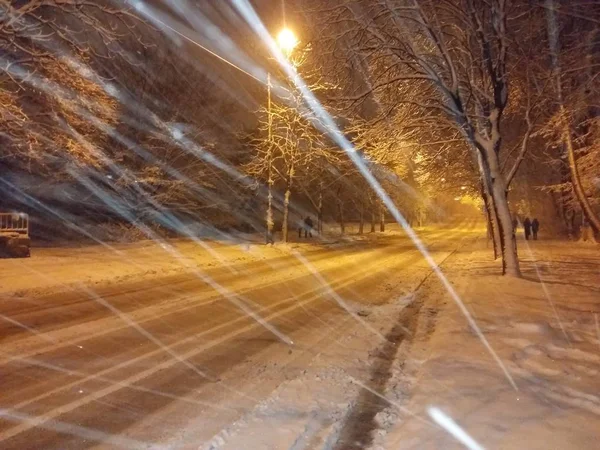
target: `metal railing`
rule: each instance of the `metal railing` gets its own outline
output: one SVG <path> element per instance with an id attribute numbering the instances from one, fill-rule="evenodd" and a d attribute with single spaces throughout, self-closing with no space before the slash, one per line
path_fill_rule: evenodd
<path id="1" fill-rule="evenodd" d="M 29 218 L 27 214 L 23 213 L 0 213 L 0 233 L 7 233 L 9 232 L 23 234 L 28 234 L 29 228 Z"/>

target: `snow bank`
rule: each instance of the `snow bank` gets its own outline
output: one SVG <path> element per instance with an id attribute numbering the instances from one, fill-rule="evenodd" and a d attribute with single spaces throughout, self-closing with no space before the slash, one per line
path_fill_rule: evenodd
<path id="1" fill-rule="evenodd" d="M 600 423 L 600 335 L 596 326 L 600 308 L 600 257 L 595 249 L 575 244 L 537 241 L 528 246 L 521 241 L 520 252 L 523 262 L 524 280 L 515 280 L 498 276 L 498 265 L 489 262 L 489 250 L 480 247 L 458 254 L 446 271 L 465 303 L 517 385 L 515 390 L 455 305 L 432 279 L 420 294 L 426 297 L 425 305 L 439 310 L 433 334 L 427 339 L 427 325 L 419 327 L 415 343 L 386 387 L 386 397 L 404 407 L 410 414 L 391 406 L 387 411 L 395 420 L 383 420 L 373 448 L 416 449 L 465 448 L 449 430 L 436 424 L 429 413 L 431 407 L 439 408 L 483 448 L 573 449 L 596 448 Z"/>

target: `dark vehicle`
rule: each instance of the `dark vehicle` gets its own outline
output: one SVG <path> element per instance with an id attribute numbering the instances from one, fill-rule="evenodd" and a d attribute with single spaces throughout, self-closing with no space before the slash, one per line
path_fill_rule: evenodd
<path id="1" fill-rule="evenodd" d="M 9 257 L 30 257 L 29 219 L 29 215 L 22 213 L 0 213 L 0 256 Z"/>

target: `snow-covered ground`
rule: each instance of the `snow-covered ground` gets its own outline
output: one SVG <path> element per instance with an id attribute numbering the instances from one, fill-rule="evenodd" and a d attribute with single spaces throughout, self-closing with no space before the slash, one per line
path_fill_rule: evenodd
<path id="1" fill-rule="evenodd" d="M 139 280 L 189 271 L 189 265 L 207 268 L 219 265 L 227 265 L 257 257 L 255 253 L 251 252 L 249 244 L 234 244 L 204 241 L 200 244 L 189 240 L 169 240 L 161 244 L 154 241 L 144 241 L 128 244 L 89 245 L 78 247 L 50 247 L 34 248 L 30 259 L 8 259 L 0 260 L 0 293 L 20 295 L 46 294 L 67 289 L 81 283 L 92 285 L 115 283 L 122 283 L 132 279 Z M 268 253 L 269 249 L 260 249 Z"/>
<path id="2" fill-rule="evenodd" d="M 465 448 L 449 431 L 450 425 L 440 426 L 436 408 L 453 421 L 479 445 L 470 448 L 511 449 L 597 449 L 600 426 L 600 333 L 598 322 L 600 311 L 600 256 L 597 248 L 569 242 L 538 241 L 529 243 L 520 241 L 520 251 L 523 262 L 524 280 L 512 280 L 497 276 L 498 266 L 489 262 L 489 252 L 477 248 L 462 251 L 445 270 L 467 307 L 515 383 L 515 388 L 467 323 L 463 314 L 438 285 L 431 283 L 424 290 L 425 301 L 437 314 L 434 332 L 421 330 L 420 338 L 408 354 L 403 356 L 382 394 L 397 405 L 388 407 L 382 417 L 374 448 L 416 449 Z"/>
<path id="3" fill-rule="evenodd" d="M 233 449 L 246 448 L 405 449 L 442 448 L 571 449 L 596 448 L 600 427 L 600 332 L 598 321 L 600 310 L 600 258 L 597 248 L 566 242 L 540 241 L 529 243 L 521 242 L 524 280 L 513 280 L 498 276 L 499 265 L 490 261 L 489 247 L 481 239 L 477 244 L 464 247 L 444 261 L 443 268 L 510 377 L 510 381 L 436 277 L 429 277 L 417 292 L 396 298 L 393 302 L 370 309 L 364 324 L 382 332 L 394 345 L 370 337 L 367 327 L 354 327 L 348 334 L 329 336 L 337 345 L 327 347 L 327 356 L 319 354 L 300 377 L 287 381 L 249 413 L 216 436 L 200 449 Z M 468 437 L 458 436 L 445 420 L 459 427 Z"/>
<path id="4" fill-rule="evenodd" d="M 328 225 L 329 232 L 324 237 L 316 237 L 311 240 L 300 239 L 292 232 L 290 244 L 277 243 L 274 247 L 262 245 L 263 237 L 258 235 L 226 235 L 228 240 L 201 239 L 194 241 L 187 239 L 166 240 L 161 242 L 148 240 L 132 243 L 108 243 L 93 245 L 50 247 L 33 247 L 31 259 L 0 259 L 0 292 L 5 298 L 13 295 L 19 297 L 53 293 L 71 289 L 83 284 L 93 286 L 122 283 L 133 280 L 138 281 L 176 274 L 188 273 L 194 268 L 209 269 L 219 267 L 229 267 L 244 262 L 261 261 L 290 254 L 293 249 L 312 252 L 327 248 L 347 247 L 353 243 L 385 241 L 395 237 L 405 237 L 396 224 L 389 225 L 385 234 L 366 234 L 362 236 L 355 234 L 356 224 L 348 224 L 348 235 L 342 237 L 334 226 Z M 439 234 L 439 226 L 423 230 L 424 236 Z M 474 232 L 473 222 L 462 222 L 465 231 Z M 461 230 L 456 226 L 452 226 L 452 230 Z"/>
<path id="5" fill-rule="evenodd" d="M 266 247 L 255 242 L 176 241 L 120 245 L 113 248 L 39 249 L 28 260 L 0 260 L 0 338 L 2 342 L 0 373 L 5 388 L 0 397 L 0 448 L 61 448 L 312 449 L 464 448 L 460 438 L 474 448 L 595 448 L 600 424 L 600 258 L 597 247 L 556 241 L 519 242 L 524 274 L 522 281 L 501 277 L 480 229 L 468 221 L 459 227 L 422 230 L 421 234 L 496 355 L 497 361 L 407 237 L 396 229 L 383 234 Z M 450 419 L 465 435 L 458 435 L 443 419 Z M 229 292 L 240 296 L 226 300 Z"/>
<path id="6" fill-rule="evenodd" d="M 289 392 L 293 380 L 318 395 L 319 390 L 306 379 L 333 380 L 347 369 L 358 382 L 368 376 L 369 351 L 375 351 L 403 309 L 395 300 L 407 298 L 430 270 L 408 238 L 397 231 L 358 239 L 350 238 L 267 246 L 244 242 L 188 242 L 142 243 L 106 249 L 98 246 L 75 249 L 38 249 L 30 260 L 1 260 L 0 335 L 2 342 L 0 373 L 4 388 L 0 396 L 0 447 L 5 448 L 82 448 L 97 443 L 102 448 L 198 448 L 204 442 L 244 435 L 234 431 L 244 423 L 250 423 L 253 410 L 275 404 L 277 396 Z M 471 226 L 425 230 L 423 235 L 438 262 L 448 257 L 454 249 L 478 236 L 478 230 Z M 358 385 L 345 376 L 333 415 L 344 417 Z M 345 422 L 333 419 L 336 429 Z"/>

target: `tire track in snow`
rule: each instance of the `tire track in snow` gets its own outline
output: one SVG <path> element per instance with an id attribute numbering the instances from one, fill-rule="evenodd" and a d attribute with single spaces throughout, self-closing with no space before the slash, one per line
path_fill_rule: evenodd
<path id="1" fill-rule="evenodd" d="M 11 353 L 7 348 L 14 345 L 19 357 L 29 358 L 41 354 L 71 346 L 127 328 L 127 323 L 109 328 L 103 322 L 111 322 L 115 320 L 115 316 L 109 315 L 91 322 L 81 323 L 65 328 L 50 331 L 45 333 L 53 340 L 60 341 L 59 345 L 53 344 L 29 350 L 25 349 L 30 343 L 34 346 L 39 343 L 39 337 L 33 336 L 3 343 L 4 353 Z M 141 324 L 167 316 L 210 304 L 220 300 L 223 296 L 211 292 L 199 293 L 201 294 L 186 295 L 175 299 L 171 299 L 141 308 L 135 310 L 130 313 L 137 322 Z M 284 282 L 293 282 L 311 275 L 307 274 L 281 279 L 282 272 L 278 272 L 275 276 L 279 278 L 272 282 L 237 291 L 241 296 L 246 295 L 254 290 L 272 287 Z M 143 318 L 144 314 L 148 311 L 159 308 L 164 305 L 172 305 L 172 309 L 162 310 L 159 314 Z M 446 231 L 437 231 L 429 234 L 431 240 L 445 235 Z M 385 254 L 389 253 L 389 247 L 373 251 L 373 256 L 380 254 Z M 180 303 L 191 298 L 195 299 L 191 304 L 177 306 L 175 302 Z M 88 332 L 92 328 L 102 328 L 102 330 L 91 334 Z M 127 294 L 134 292 L 143 292 L 143 290 L 129 290 L 122 293 Z M 196 303 L 200 296 L 207 299 L 200 303 Z M 181 284 L 196 281 L 187 279 L 180 282 Z M 347 265 L 357 264 L 353 261 L 349 261 Z M 327 258 L 319 258 L 318 261 L 329 259 L 331 255 Z M 163 288 L 166 284 L 161 284 L 157 289 Z M 77 336 L 68 340 L 68 335 Z M 71 305 L 60 306 L 64 308 Z M 291 260 L 291 255 L 286 257 Z M 155 286 L 149 289 L 155 290 Z M 295 273 L 291 268 L 290 272 Z M 91 301 L 89 298 L 84 301 Z M 265 271 L 271 269 L 267 267 Z M 109 295 L 113 296 L 119 293 Z"/>
<path id="2" fill-rule="evenodd" d="M 116 318 L 113 314 L 91 322 L 80 323 L 64 329 L 53 330 L 44 334 L 56 341 L 60 341 L 60 345 L 53 344 L 30 350 L 23 349 L 31 342 L 34 346 L 39 342 L 39 338 L 34 336 L 2 344 L 4 348 L 14 345 L 19 357 L 29 357 L 70 346 L 95 338 L 107 335 L 116 331 L 128 328 L 127 324 L 118 325 L 107 329 L 103 322 L 113 322 Z M 164 301 L 132 311 L 130 315 L 140 324 L 191 309 L 208 305 L 222 300 L 222 296 L 213 292 L 204 292 L 196 294 L 182 296 L 174 299 L 170 298 Z M 310 277 L 310 273 L 283 279 L 279 278 L 274 281 L 253 286 L 249 288 L 236 291 L 239 295 L 244 296 L 253 291 L 260 289 L 266 289 L 277 285 L 283 282 L 294 282 L 306 277 Z M 144 318 L 144 314 L 165 305 L 172 305 L 172 309 L 162 310 L 157 314 Z M 91 327 L 103 329 L 101 331 L 90 334 L 88 332 Z M 176 306 L 177 304 L 190 299 L 194 299 L 190 304 Z M 76 337 L 65 341 L 64 335 L 75 335 Z M 199 297 L 207 300 L 198 303 Z M 386 253 L 383 249 L 376 254 Z M 348 265 L 354 264 L 351 260 Z M 281 276 L 281 272 L 275 276 Z M 85 301 L 94 301 L 88 299 Z"/>
<path id="3" fill-rule="evenodd" d="M 373 433 L 378 427 L 376 418 L 379 413 L 390 407 L 390 402 L 380 393 L 385 391 L 386 384 L 391 377 L 394 364 L 398 364 L 396 357 L 401 344 L 406 341 L 409 346 L 414 338 L 421 315 L 421 311 L 424 302 L 415 298 L 401 312 L 396 324 L 386 335 L 386 342 L 377 349 L 374 357 L 375 363 L 370 372 L 370 378 L 366 382 L 355 403 L 344 421 L 342 428 L 338 431 L 333 450 L 359 450 L 368 448 L 373 444 L 374 438 Z M 423 286 L 435 271 L 429 270 L 428 272 L 412 291 L 413 295 Z M 436 266 L 441 267 L 449 258 L 457 252 L 458 246 L 439 261 Z M 449 238 L 456 236 L 459 232 L 455 232 Z M 396 404 L 391 407 L 397 408 Z M 432 330 L 427 333 L 431 334 Z"/>
<path id="4" fill-rule="evenodd" d="M 311 437 L 314 433 L 314 439 L 304 434 L 299 435 L 293 442 L 289 442 L 287 445 L 296 446 L 300 445 L 303 448 L 317 448 L 317 446 L 330 449 L 334 445 L 340 429 L 343 424 L 341 421 L 334 425 L 326 421 L 328 423 L 320 423 L 319 429 L 313 429 L 312 425 L 309 429 Z M 210 448 L 214 450 L 227 446 L 232 447 L 227 442 L 231 437 L 231 433 L 236 434 L 236 430 L 239 432 L 238 428 L 246 428 L 249 420 L 253 417 L 251 413 L 245 420 L 241 420 L 241 425 L 236 425 L 239 421 L 231 424 L 223 429 L 206 442 L 202 448 L 206 449 Z M 442 234 L 443 241 L 451 241 L 454 237 L 464 235 L 463 230 L 444 230 Z M 436 249 L 435 253 L 447 254 L 442 259 L 441 263 L 457 250 L 450 251 L 440 250 Z M 399 261 L 394 261 L 394 266 L 404 269 L 409 261 L 403 260 Z M 424 271 L 428 269 L 430 275 L 431 269 L 427 266 L 418 267 Z M 390 269 L 385 263 L 385 261 L 381 261 L 381 266 Z M 401 332 L 406 332 L 408 328 L 400 326 Z M 279 445 L 283 445 L 283 442 L 278 441 Z M 261 416 L 266 413 L 261 410 Z M 433 243 L 429 241 L 429 244 L 437 244 L 438 242 Z M 425 278 L 429 277 L 424 272 Z M 383 406 L 389 406 L 386 402 Z M 421 254 L 417 254 L 417 259 Z M 353 326 L 358 325 L 354 322 Z M 336 343 L 343 346 L 340 342 Z M 305 428 L 304 433 L 308 432 Z M 266 441 L 262 444 L 267 445 Z M 393 331 L 397 333 L 398 329 Z M 347 448 L 343 446 L 341 448 Z"/>

